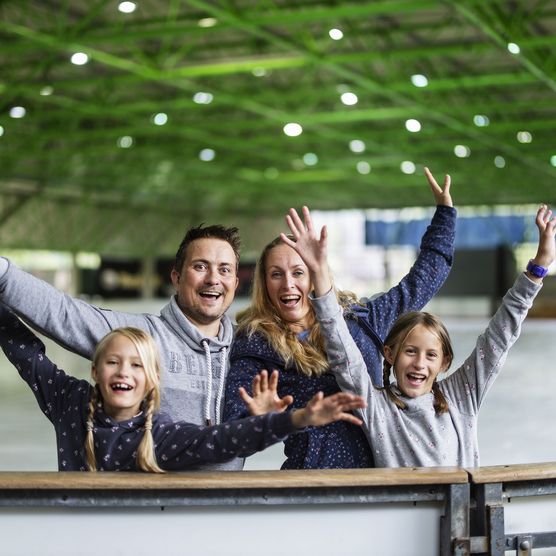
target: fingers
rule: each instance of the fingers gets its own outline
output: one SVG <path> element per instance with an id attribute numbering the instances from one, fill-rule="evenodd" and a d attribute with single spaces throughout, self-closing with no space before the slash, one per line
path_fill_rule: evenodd
<path id="1" fill-rule="evenodd" d="M 363 424 L 363 421 L 352 414 L 350 413 L 342 413 L 338 416 L 338 420 L 342 420 L 359 426 Z"/>
<path id="2" fill-rule="evenodd" d="M 289 406 L 293 403 L 294 399 L 293 396 L 289 395 L 287 395 L 280 399 L 283 405 L 284 409 L 285 408 Z"/>
<path id="3" fill-rule="evenodd" d="M 239 389 L 239 393 L 242 400 L 247 406 L 249 406 L 252 400 L 251 396 L 249 396 L 249 395 L 245 389 L 246 388 L 240 387 Z"/>
<path id="4" fill-rule="evenodd" d="M 279 378 L 279 374 L 278 370 L 273 370 L 268 381 L 268 388 L 273 391 L 277 391 L 278 380 Z"/>
<path id="5" fill-rule="evenodd" d="M 435 192 L 442 192 L 441 188 L 440 187 L 433 176 L 428 167 L 424 167 L 424 172 L 430 186 L 434 193 Z"/>

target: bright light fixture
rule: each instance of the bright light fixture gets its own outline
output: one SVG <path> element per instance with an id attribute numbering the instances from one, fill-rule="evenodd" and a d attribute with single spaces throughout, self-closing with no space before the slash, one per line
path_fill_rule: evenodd
<path id="1" fill-rule="evenodd" d="M 498 168 L 504 168 L 506 164 L 505 158 L 499 155 L 494 158 L 494 165 Z"/>
<path id="2" fill-rule="evenodd" d="M 354 153 L 360 153 L 364 152 L 366 147 L 364 142 L 360 140 L 354 140 L 350 141 L 349 146 L 350 150 Z"/>
<path id="3" fill-rule="evenodd" d="M 291 122 L 292 123 L 287 123 L 283 128 L 284 133 L 289 136 L 291 137 L 300 136 L 303 131 L 303 129 L 301 125 L 297 123 Z"/>
<path id="4" fill-rule="evenodd" d="M 401 170 L 404 174 L 414 174 L 416 170 L 416 165 L 411 161 L 403 161 L 400 166 Z"/>
<path id="5" fill-rule="evenodd" d="M 428 86 L 428 80 L 426 76 L 421 74 L 415 74 L 411 76 L 411 81 L 414 86 L 420 88 Z"/>
<path id="6" fill-rule="evenodd" d="M 214 160 L 216 154 L 214 150 L 210 148 L 205 148 L 200 151 L 199 156 L 200 160 L 207 162 L 210 161 Z"/>
<path id="7" fill-rule="evenodd" d="M 10 109 L 9 114 L 11 118 L 18 119 L 23 118 L 26 114 L 26 110 L 24 107 L 20 106 L 15 106 Z"/>
<path id="8" fill-rule="evenodd" d="M 407 130 L 413 133 L 419 132 L 421 129 L 421 124 L 418 120 L 414 119 L 409 119 L 405 122 L 405 126 Z"/>
<path id="9" fill-rule="evenodd" d="M 460 158 L 464 158 L 469 157 L 471 153 L 470 148 L 464 145 L 456 145 L 454 148 L 454 155 Z"/>
<path id="10" fill-rule="evenodd" d="M 136 6 L 135 2 L 127 1 L 123 1 L 119 3 L 118 8 L 120 12 L 128 14 L 128 13 L 132 13 L 136 10 Z"/>
<path id="11" fill-rule="evenodd" d="M 81 52 L 76 52 L 78 53 L 74 53 L 71 57 L 71 62 L 75 65 L 83 65 L 87 64 L 89 60 L 89 56 L 85 53 Z"/>
<path id="12" fill-rule="evenodd" d="M 346 92 L 342 94 L 340 98 L 342 103 L 349 106 L 357 104 L 358 100 L 358 99 L 357 95 L 351 92 Z"/>
<path id="13" fill-rule="evenodd" d="M 365 161 L 359 161 L 356 166 L 357 171 L 361 174 L 364 175 L 369 174 L 371 170 L 371 167 L 369 163 Z"/>
<path id="14" fill-rule="evenodd" d="M 334 28 L 329 30 L 329 35 L 331 39 L 336 40 L 341 40 L 343 37 L 344 36 L 342 31 L 340 29 Z"/>

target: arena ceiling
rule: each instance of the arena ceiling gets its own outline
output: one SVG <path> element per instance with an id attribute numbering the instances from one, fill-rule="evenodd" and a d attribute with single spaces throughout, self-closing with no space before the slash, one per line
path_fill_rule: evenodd
<path id="1" fill-rule="evenodd" d="M 133 13 L 120 12 L 115 0 L 0 0 L 0 227 L 3 247 L 36 247 L 107 252 L 167 254 L 173 252 L 186 226 L 203 222 L 238 223 L 251 250 L 275 235 L 287 207 L 307 204 L 314 209 L 376 208 L 430 205 L 430 195 L 421 172 L 425 164 L 437 175 L 451 173 L 458 206 L 556 202 L 554 179 L 556 175 L 556 1 L 395 0 L 381 1 L 287 0 L 136 0 Z"/>

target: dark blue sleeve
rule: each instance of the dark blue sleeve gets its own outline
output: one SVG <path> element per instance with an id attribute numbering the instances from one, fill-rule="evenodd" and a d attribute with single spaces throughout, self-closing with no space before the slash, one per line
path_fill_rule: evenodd
<path id="1" fill-rule="evenodd" d="M 28 328 L 5 306 L 0 303 L 0 345 L 8 359 L 17 369 L 21 377 L 30 387 L 41 409 L 51 422 L 55 420 L 70 403 L 81 403 L 89 397 L 89 383 L 67 375 L 45 356 L 45 344 Z"/>
<path id="2" fill-rule="evenodd" d="M 452 207 L 438 206 L 430 224 L 422 237 L 419 255 L 408 273 L 398 284 L 385 293 L 368 302 L 368 321 L 383 341 L 399 314 L 409 311 L 422 309 L 438 291 L 446 279 L 451 269 L 453 262 L 456 218 L 456 210 Z"/>
<path id="3" fill-rule="evenodd" d="M 156 433 L 156 450 L 158 463 L 163 468 L 169 470 L 180 470 L 206 463 L 221 463 L 237 457 L 246 457 L 264 449 L 269 446 L 282 441 L 290 434 L 296 430 L 293 426 L 290 412 L 283 413 L 271 413 L 239 419 L 209 427 L 204 427 L 184 422 L 161 424 Z"/>

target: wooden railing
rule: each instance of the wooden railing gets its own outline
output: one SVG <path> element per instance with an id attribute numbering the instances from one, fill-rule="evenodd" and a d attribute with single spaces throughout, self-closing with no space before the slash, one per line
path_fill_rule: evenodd
<path id="1" fill-rule="evenodd" d="M 158 475 L 138 473 L 0 473 L 0 552 L 9 556 L 22 554 L 98 554 L 101 539 L 109 537 L 113 550 L 102 550 L 107 554 L 177 554 L 230 554 L 255 555 L 367 553 L 384 555 L 479 554 L 501 555 L 508 550 L 520 555 L 534 554 L 535 547 L 556 547 L 556 463 L 463 469 L 455 468 L 420 468 L 296 471 L 193 472 Z M 513 509 L 523 503 L 526 519 Z M 536 528 L 535 523 L 549 524 L 546 531 Z M 37 531 L 37 527 L 48 536 L 48 544 Z"/>

